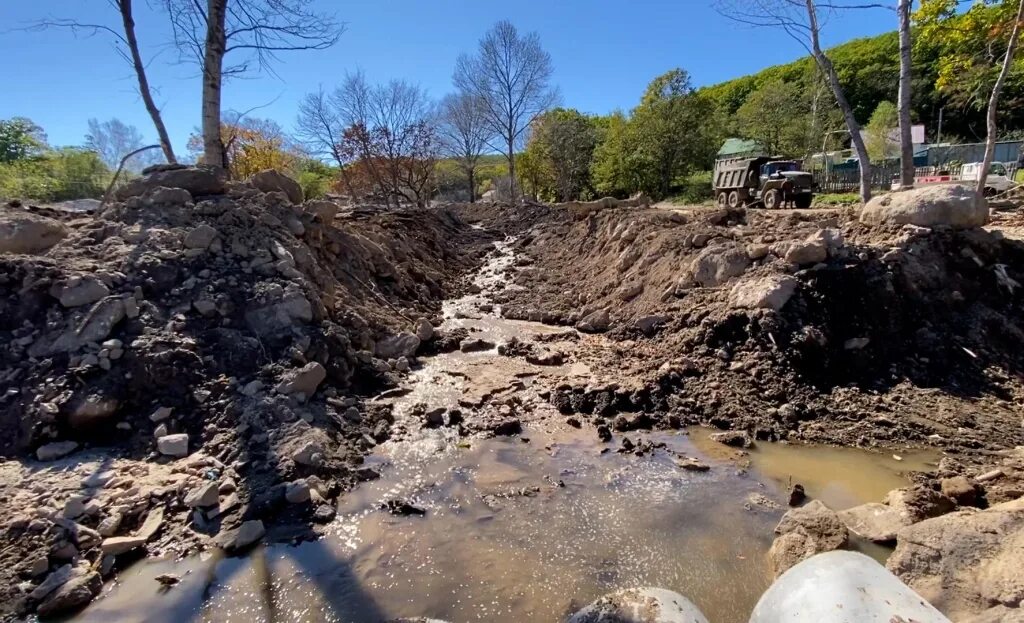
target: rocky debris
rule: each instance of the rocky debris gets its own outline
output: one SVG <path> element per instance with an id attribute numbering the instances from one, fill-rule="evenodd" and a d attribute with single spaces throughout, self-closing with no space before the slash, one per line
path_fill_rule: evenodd
<path id="1" fill-rule="evenodd" d="M 922 227 L 949 226 L 959 228 L 970 228 L 983 226 L 989 222 L 989 211 L 986 199 L 977 197 L 973 189 L 966 185 L 956 184 L 932 184 L 904 191 L 888 193 L 874 197 L 864 207 L 860 216 L 861 221 L 872 224 L 908 224 Z"/>
<path id="2" fill-rule="evenodd" d="M 979 615 L 993 607 L 1000 606 L 1019 608 L 1024 600 L 1024 575 L 1020 571 L 1020 557 L 1024 547 L 1024 497 L 1017 500 L 996 505 L 986 510 L 966 509 L 919 522 L 900 531 L 897 537 L 897 546 L 885 565 L 913 589 L 953 620 L 963 620 L 973 615 Z"/>
<path id="3" fill-rule="evenodd" d="M 261 191 L 268 193 L 273 192 L 281 192 L 285 194 L 290 202 L 294 204 L 302 204 L 304 197 L 302 188 L 298 182 L 278 171 L 271 169 L 267 169 L 259 172 L 251 176 L 248 181 L 253 186 Z"/>
<path id="4" fill-rule="evenodd" d="M 64 224 L 57 220 L 34 214 L 25 210 L 3 207 L 0 210 L 0 254 L 35 254 L 42 253 L 56 244 L 67 235 L 67 230 Z"/>
<path id="5" fill-rule="evenodd" d="M 698 284 L 705 287 L 713 287 L 718 286 L 743 273 L 750 264 L 750 259 L 745 250 L 734 244 L 723 244 L 709 247 L 695 257 L 690 268 L 693 280 Z"/>
<path id="6" fill-rule="evenodd" d="M 741 281 L 734 286 L 730 293 L 730 305 L 735 308 L 781 310 L 794 294 L 799 283 L 795 278 L 785 275 L 774 275 Z"/>
<path id="7" fill-rule="evenodd" d="M 218 231 L 213 227 L 208 224 L 203 223 L 189 231 L 184 238 L 183 243 L 187 249 L 204 250 L 208 249 L 218 235 Z"/>
<path id="8" fill-rule="evenodd" d="M 611 323 L 611 318 L 609 312 L 605 309 L 601 309 L 590 313 L 584 317 L 576 324 L 576 328 L 580 331 L 588 333 L 598 333 L 607 331 Z"/>
<path id="9" fill-rule="evenodd" d="M 802 240 L 781 242 L 771 246 L 771 250 L 789 263 L 799 266 L 818 264 L 825 261 L 829 255 L 830 247 L 835 248 L 842 245 L 842 235 L 831 234 L 826 230 L 819 230 Z"/>
<path id="10" fill-rule="evenodd" d="M 311 499 L 311 488 L 307 480 L 303 479 L 300 479 L 286 484 L 285 489 L 285 498 L 287 502 L 294 504 L 304 503 Z"/>
<path id="11" fill-rule="evenodd" d="M 188 453 L 189 436 L 185 433 L 179 433 L 165 435 L 157 439 L 157 447 L 159 452 L 164 455 L 175 457 L 185 457 Z"/>
<path id="12" fill-rule="evenodd" d="M 218 483 L 210 481 L 193 489 L 186 494 L 183 501 L 186 506 L 190 508 L 203 508 L 217 505 L 219 501 L 219 488 Z"/>
<path id="13" fill-rule="evenodd" d="M 36 451 L 36 456 L 39 461 L 52 461 L 63 457 L 75 451 L 79 446 L 78 442 L 70 441 L 64 441 L 62 442 L 52 442 L 39 447 Z"/>
<path id="14" fill-rule="evenodd" d="M 724 432 L 714 433 L 709 436 L 712 441 L 733 447 L 747 449 L 753 447 L 753 441 L 745 431 L 722 431 Z"/>
<path id="15" fill-rule="evenodd" d="M 111 294 L 109 288 L 98 278 L 85 276 L 87 277 L 75 277 L 60 285 L 55 285 L 51 292 L 60 302 L 63 306 L 69 308 L 92 304 Z"/>
<path id="16" fill-rule="evenodd" d="M 319 386 L 327 378 L 327 372 L 323 365 L 317 362 L 311 362 L 301 368 L 288 372 L 276 388 L 277 392 L 285 394 L 294 394 L 301 393 L 307 398 L 313 395 Z"/>
<path id="17" fill-rule="evenodd" d="M 118 200 L 124 201 L 133 197 L 140 196 L 155 188 L 177 188 L 187 190 L 192 197 L 198 197 L 223 194 L 226 189 L 226 175 L 221 168 L 213 167 L 192 167 L 180 165 L 157 165 L 143 171 L 143 176 L 132 180 L 117 190 L 116 195 Z"/>
<path id="18" fill-rule="evenodd" d="M 42 599 L 37 608 L 37 613 L 44 618 L 73 612 L 87 604 L 99 594 L 102 588 L 102 580 L 99 574 L 91 570 L 88 564 L 80 564 L 73 568 L 69 565 L 63 567 L 49 576 L 47 581 L 56 576 L 61 576 L 51 590 L 43 591 L 43 595 L 37 594 L 38 588 L 32 594 L 33 599 Z M 45 580 L 39 588 L 47 585 Z"/>
<path id="19" fill-rule="evenodd" d="M 774 573 L 777 577 L 800 561 L 819 553 L 846 548 L 848 541 L 848 531 L 838 515 L 818 500 L 813 500 L 804 506 L 792 509 L 785 514 L 775 529 L 776 537 L 769 551 L 768 556 Z"/>

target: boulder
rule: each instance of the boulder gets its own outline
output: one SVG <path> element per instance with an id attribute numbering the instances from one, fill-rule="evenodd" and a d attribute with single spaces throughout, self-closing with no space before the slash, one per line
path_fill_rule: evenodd
<path id="1" fill-rule="evenodd" d="M 285 484 L 285 498 L 287 502 L 295 504 L 307 502 L 311 499 L 311 489 L 309 483 L 304 479 L 299 479 Z"/>
<path id="2" fill-rule="evenodd" d="M 876 503 L 868 503 L 838 512 L 840 518 L 850 531 L 866 539 L 879 543 L 895 542 L 898 531 L 910 524 L 910 520 L 902 515 L 898 510 L 884 504 Z"/>
<path id="3" fill-rule="evenodd" d="M 160 187 L 185 189 L 192 197 L 223 194 L 226 189 L 227 177 L 224 171 L 218 167 L 192 167 L 181 165 L 158 165 L 144 170 L 143 176 L 127 183 L 116 192 L 116 198 L 122 201 L 128 198 L 142 195 L 151 189 Z"/>
<path id="4" fill-rule="evenodd" d="M 430 321 L 424 318 L 419 318 L 415 324 L 415 333 L 421 342 L 428 342 L 434 338 L 434 328 Z"/>
<path id="5" fill-rule="evenodd" d="M 157 444 L 159 452 L 164 455 L 175 457 L 182 457 L 188 455 L 188 444 L 189 438 L 187 434 L 183 433 L 173 434 L 163 436 L 157 439 Z"/>
<path id="6" fill-rule="evenodd" d="M 611 323 L 610 313 L 606 310 L 602 309 L 593 312 L 587 315 L 577 323 L 576 328 L 581 331 L 588 333 L 598 333 L 607 331 Z"/>
<path id="7" fill-rule="evenodd" d="M 303 206 L 306 212 L 313 214 L 319 217 L 323 222 L 328 224 L 333 222 L 339 210 L 339 206 L 333 202 L 321 200 L 315 200 L 313 201 L 307 201 Z"/>
<path id="8" fill-rule="evenodd" d="M 192 202 L 192 196 L 187 189 L 180 188 L 154 187 L 147 191 L 143 197 L 143 201 L 147 206 L 164 205 L 184 205 Z"/>
<path id="9" fill-rule="evenodd" d="M 753 447 L 753 442 L 749 435 L 744 431 L 722 431 L 724 432 L 714 433 L 709 436 L 711 440 L 731 447 L 744 448 L 749 448 Z"/>
<path id="10" fill-rule="evenodd" d="M 39 461 L 52 461 L 63 457 L 75 451 L 78 447 L 78 443 L 73 441 L 64 441 L 62 442 L 52 442 L 39 447 L 36 451 L 36 456 Z"/>
<path id="11" fill-rule="evenodd" d="M 407 332 L 403 332 L 398 334 L 387 337 L 380 341 L 376 342 L 375 349 L 376 356 L 383 359 L 396 359 L 399 357 L 413 357 L 421 344 L 421 339 L 412 333 Z"/>
<path id="12" fill-rule="evenodd" d="M 816 554 L 846 548 L 849 536 L 847 528 L 837 514 L 818 500 L 814 500 L 802 507 L 792 509 L 784 515 L 775 529 L 777 536 L 770 549 L 768 555 L 776 577 L 799 562 Z"/>
<path id="13" fill-rule="evenodd" d="M 885 500 L 886 504 L 896 510 L 902 517 L 906 518 L 908 525 L 917 522 L 942 515 L 955 510 L 956 505 L 955 501 L 939 492 L 923 485 L 914 486 L 890 491 Z"/>
<path id="14" fill-rule="evenodd" d="M 37 607 L 37 613 L 42 617 L 48 617 L 75 611 L 92 601 L 102 591 L 102 580 L 99 574 L 91 570 L 86 564 L 76 568 L 69 579 L 48 595 Z"/>
<path id="15" fill-rule="evenodd" d="M 921 521 L 898 532 L 896 549 L 887 561 L 887 568 L 953 620 L 963 620 L 999 605 L 1018 609 L 1024 602 L 1024 575 L 1021 571 L 1021 562 L 1024 551 L 1024 497 L 983 510 L 967 509 Z"/>
<path id="16" fill-rule="evenodd" d="M 777 311 L 782 309 L 795 292 L 799 282 L 793 277 L 786 275 L 773 275 L 742 281 L 735 285 L 730 293 L 729 303 L 734 308 L 757 309 L 762 308 Z"/>
<path id="17" fill-rule="evenodd" d="M 265 193 L 274 192 L 283 192 L 292 204 L 301 204 L 304 198 L 304 194 L 301 186 L 298 182 L 278 171 L 272 169 L 268 169 L 255 174 L 249 179 L 249 183 L 256 188 Z"/>
<path id="18" fill-rule="evenodd" d="M 913 189 L 885 194 L 872 198 L 862 210 L 860 218 L 862 222 L 874 224 L 909 224 L 923 227 L 946 226 L 957 228 L 971 228 L 983 226 L 989 222 L 989 211 L 986 199 L 977 197 L 973 188 L 962 184 L 934 184 Z"/>
<path id="19" fill-rule="evenodd" d="M 2 210 L 0 214 L 0 254 L 6 253 L 13 254 L 35 254 L 43 252 L 53 246 L 67 235 L 67 228 L 59 221 L 21 210 Z"/>
<path id="20" fill-rule="evenodd" d="M 704 250 L 693 260 L 690 268 L 694 279 L 697 283 L 705 287 L 714 287 L 722 284 L 734 277 L 741 275 L 750 264 L 750 259 L 745 250 L 734 243 L 709 247 Z"/>
<path id="21" fill-rule="evenodd" d="M 280 393 L 288 394 L 301 393 L 308 397 L 313 395 L 317 388 L 326 378 L 326 369 L 319 362 L 310 362 L 301 368 L 290 371 L 278 385 L 276 389 Z"/>

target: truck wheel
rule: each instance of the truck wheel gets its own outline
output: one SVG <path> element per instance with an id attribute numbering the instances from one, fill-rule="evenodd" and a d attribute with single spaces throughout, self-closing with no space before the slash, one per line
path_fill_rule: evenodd
<path id="1" fill-rule="evenodd" d="M 740 207 L 740 197 L 738 191 L 734 191 L 729 192 L 728 199 L 728 206 L 734 209 Z"/>
<path id="2" fill-rule="evenodd" d="M 811 207 L 813 196 L 809 194 L 802 194 L 794 197 L 794 203 L 797 209 L 808 209 Z"/>
<path id="3" fill-rule="evenodd" d="M 765 209 L 774 209 L 778 207 L 781 197 L 779 190 L 775 189 L 772 189 L 765 192 L 763 196 L 763 201 Z"/>
<path id="4" fill-rule="evenodd" d="M 725 208 L 728 203 L 728 192 L 722 191 L 718 193 L 716 200 L 717 206 L 720 208 Z"/>

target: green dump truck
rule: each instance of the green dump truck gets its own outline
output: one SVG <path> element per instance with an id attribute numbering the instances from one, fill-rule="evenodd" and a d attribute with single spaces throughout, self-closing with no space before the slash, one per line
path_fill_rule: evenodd
<path id="1" fill-rule="evenodd" d="M 801 170 L 798 161 L 759 156 L 755 157 L 729 157 L 716 160 L 712 181 L 715 200 L 720 207 L 761 206 L 768 209 L 774 209 L 789 205 L 802 209 L 809 208 L 813 199 L 812 174 Z"/>

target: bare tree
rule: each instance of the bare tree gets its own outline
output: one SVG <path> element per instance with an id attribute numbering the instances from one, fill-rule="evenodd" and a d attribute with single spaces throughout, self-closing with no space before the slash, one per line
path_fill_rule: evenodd
<path id="1" fill-rule="evenodd" d="M 821 23 L 819 13 L 819 7 L 831 16 L 846 10 L 858 9 L 887 8 L 882 5 L 851 0 L 718 0 L 717 12 L 730 19 L 753 26 L 779 28 L 799 44 L 810 54 L 822 71 L 830 86 L 839 107 L 843 114 L 853 147 L 859 161 L 860 177 L 859 189 L 862 202 L 866 203 L 871 198 L 871 163 L 861 133 L 861 127 L 855 117 L 831 60 L 822 49 L 820 43 Z"/>
<path id="2" fill-rule="evenodd" d="M 333 16 L 310 9 L 313 0 L 205 0 L 162 0 L 172 23 L 175 43 L 182 54 L 198 63 L 202 69 L 202 104 L 203 160 L 206 164 L 224 166 L 224 146 L 220 132 L 222 83 L 225 76 L 240 75 L 254 69 L 269 71 L 279 52 L 301 50 L 319 50 L 334 46 L 344 30 Z M 225 57 L 235 51 L 239 58 L 234 64 L 225 66 Z"/>
<path id="3" fill-rule="evenodd" d="M 484 104 L 477 97 L 464 93 L 447 95 L 440 103 L 438 131 L 444 153 L 455 159 L 467 178 L 469 200 L 472 204 L 476 198 L 476 186 L 475 173 L 478 162 L 487 147 L 487 141 L 491 134 L 486 122 Z"/>
<path id="4" fill-rule="evenodd" d="M 533 120 L 557 102 L 558 94 L 549 85 L 553 71 L 550 55 L 541 48 L 539 36 L 533 32 L 521 37 L 514 25 L 507 21 L 499 21 L 480 41 L 476 55 L 463 54 L 458 58 L 453 77 L 454 84 L 460 91 L 477 99 L 483 104 L 486 121 L 493 134 L 504 140 L 503 148 L 508 161 L 510 177 L 513 181 L 512 195 L 515 199 L 515 151 Z"/>
<path id="5" fill-rule="evenodd" d="M 137 173 L 147 166 L 154 163 L 154 157 L 158 153 L 140 149 L 145 145 L 141 134 L 135 126 L 126 124 L 115 118 L 101 123 L 96 119 L 88 119 L 88 126 L 89 130 L 86 136 L 86 147 L 96 152 L 107 166 L 112 170 L 123 164 L 124 169 Z M 126 154 L 137 152 L 133 157 L 125 159 Z"/>
<path id="6" fill-rule="evenodd" d="M 339 173 L 347 193 L 354 199 L 357 197 L 346 170 L 346 162 L 342 152 L 342 141 L 346 127 L 341 112 L 332 102 L 332 98 L 321 87 L 317 92 L 307 94 L 300 103 L 297 121 L 297 134 L 306 149 L 313 155 L 330 158 L 339 166 Z"/>
<path id="7" fill-rule="evenodd" d="M 111 27 L 100 24 L 84 23 L 68 19 L 48 19 L 36 23 L 32 28 L 41 29 L 51 27 L 67 28 L 77 33 L 81 31 L 90 36 L 103 32 L 112 35 L 118 43 L 124 46 L 127 50 L 117 47 L 117 51 L 133 68 L 138 84 L 138 92 L 156 129 L 165 158 L 170 163 L 177 162 L 160 110 L 155 104 L 136 36 L 132 0 L 107 0 L 111 7 L 118 11 L 121 18 L 122 33 Z"/>
<path id="8" fill-rule="evenodd" d="M 1016 49 L 1019 39 L 1021 24 L 1024 19 L 1024 2 L 1019 2 L 1015 18 L 1000 72 L 993 87 L 989 98 L 986 118 L 987 124 L 987 130 L 986 145 L 982 164 L 982 168 L 977 181 L 976 192 L 979 197 L 984 196 L 986 180 L 994 157 L 997 135 L 997 104 L 1004 85 L 1011 70 Z"/>
<path id="9" fill-rule="evenodd" d="M 898 102 L 901 155 L 900 188 L 909 188 L 913 186 L 915 169 L 913 161 L 913 144 L 911 124 L 911 68 L 912 58 L 911 35 L 910 29 L 912 0 L 897 0 L 897 12 L 899 24 L 899 41 L 900 63 Z"/>

